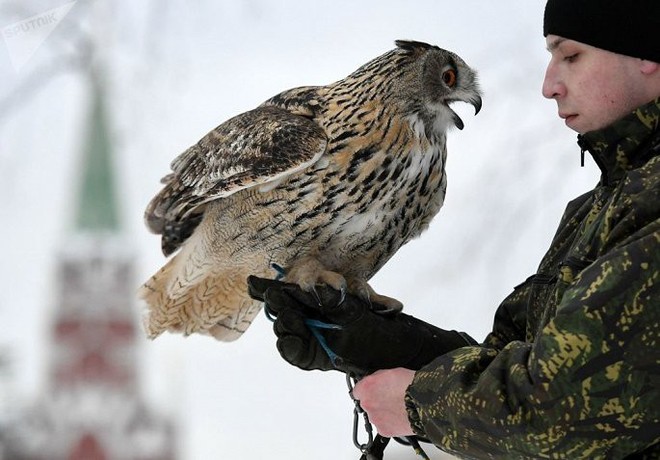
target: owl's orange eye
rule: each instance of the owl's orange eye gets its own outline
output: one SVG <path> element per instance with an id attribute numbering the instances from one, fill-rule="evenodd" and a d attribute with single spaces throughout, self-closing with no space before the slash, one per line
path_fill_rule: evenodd
<path id="1" fill-rule="evenodd" d="M 448 87 L 452 87 L 455 86 L 457 80 L 456 71 L 453 69 L 449 69 L 444 72 L 443 71 L 442 77 L 443 81 Z"/>

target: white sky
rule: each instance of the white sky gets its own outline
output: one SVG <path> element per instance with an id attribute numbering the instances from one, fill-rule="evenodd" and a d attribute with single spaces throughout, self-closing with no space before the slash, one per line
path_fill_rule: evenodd
<path id="1" fill-rule="evenodd" d="M 449 184 L 446 204 L 428 232 L 402 249 L 373 280 L 374 289 L 403 301 L 407 312 L 445 328 L 464 330 L 480 340 L 487 334 L 498 302 L 535 269 L 552 236 L 567 200 L 589 189 L 599 177 L 593 164 L 581 169 L 575 135 L 557 119 L 555 103 L 544 100 L 539 92 L 547 56 L 541 30 L 544 0 L 456 1 L 436 0 L 303 1 L 271 2 L 260 0 L 213 2 L 98 0 L 94 6 L 80 0 L 19 72 L 12 66 L 7 49 L 0 48 L 0 99 L 14 95 L 40 68 L 68 63 L 66 56 L 80 53 L 79 36 L 90 35 L 95 45 L 91 60 L 102 64 L 108 88 L 126 233 L 138 260 L 136 287 L 163 263 L 158 238 L 145 231 L 141 213 L 176 155 L 224 120 L 289 87 L 333 82 L 390 48 L 399 37 L 426 41 L 458 53 L 478 71 L 485 95 L 483 111 L 473 118 L 471 106 L 457 107 L 467 127 L 449 134 Z M 203 337 L 165 336 L 142 345 L 145 395 L 153 405 L 177 418 L 182 436 L 182 458 L 189 460 L 214 458 L 331 459 L 360 457 L 351 442 L 352 413 L 343 378 L 339 373 L 303 373 L 280 360 L 268 322 L 262 315 L 239 342 L 225 345 Z M 76 163 L 83 143 L 88 88 L 80 70 L 66 73 L 45 72 L 45 85 L 18 95 L 0 116 L 0 235 L 4 256 L 0 266 L 0 347 L 12 351 L 17 401 L 30 400 L 40 393 L 44 380 L 45 336 L 54 303 L 53 268 L 58 249 L 67 241 L 74 204 Z M 54 0 L 16 1 L 21 7 L 0 9 L 0 28 L 65 3 Z M 414 458 L 408 450 L 392 449 L 406 455 L 397 458 Z"/>

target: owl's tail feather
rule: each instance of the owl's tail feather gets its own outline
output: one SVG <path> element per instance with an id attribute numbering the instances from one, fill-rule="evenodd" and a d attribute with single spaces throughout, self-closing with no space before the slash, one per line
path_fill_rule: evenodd
<path id="1" fill-rule="evenodd" d="M 217 273 L 207 269 L 202 275 L 199 270 L 194 277 L 186 276 L 185 264 L 180 264 L 178 255 L 173 258 L 140 288 L 139 295 L 147 304 L 144 326 L 148 337 L 153 339 L 166 331 L 181 333 L 187 336 L 193 333 L 208 334 L 221 341 L 233 341 L 240 337 L 250 324 L 261 308 L 261 304 L 251 299 L 247 293 L 247 273 L 238 273 L 236 269 L 229 272 L 222 271 Z"/>

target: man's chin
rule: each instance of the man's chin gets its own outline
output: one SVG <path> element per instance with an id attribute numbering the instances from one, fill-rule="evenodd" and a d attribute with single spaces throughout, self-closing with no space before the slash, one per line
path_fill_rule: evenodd
<path id="1" fill-rule="evenodd" d="M 591 127 L 585 126 L 584 119 L 579 115 L 575 114 L 564 117 L 564 122 L 567 127 L 579 134 L 583 134 L 589 131 L 596 129 Z"/>

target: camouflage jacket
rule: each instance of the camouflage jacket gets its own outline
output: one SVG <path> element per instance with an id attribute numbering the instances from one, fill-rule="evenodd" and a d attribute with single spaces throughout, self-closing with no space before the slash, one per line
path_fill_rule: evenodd
<path id="1" fill-rule="evenodd" d="M 582 459 L 660 458 L 660 98 L 604 129 L 579 137 L 580 146 L 590 152 L 603 172 L 597 188 L 569 203 L 555 237 L 536 274 L 513 290 L 497 310 L 493 329 L 482 345 L 458 349 L 440 357 L 416 373 L 405 399 L 413 429 L 445 451 L 464 458 L 522 459 L 527 458 Z"/>

